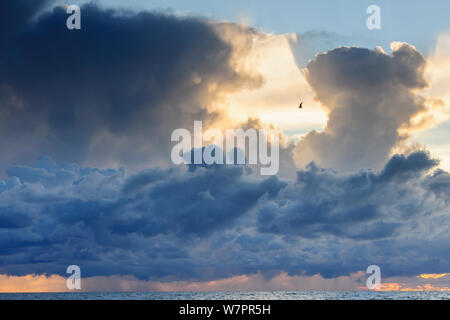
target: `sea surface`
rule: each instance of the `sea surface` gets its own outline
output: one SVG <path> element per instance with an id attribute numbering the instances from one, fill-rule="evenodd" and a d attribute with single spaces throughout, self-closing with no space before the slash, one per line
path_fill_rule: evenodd
<path id="1" fill-rule="evenodd" d="M 154 292 L 80 292 L 74 293 L 70 292 L 58 293 L 0 293 L 0 300 L 450 300 L 450 292 L 439 292 L 435 291 L 419 292 L 396 292 L 392 291 L 388 292 L 358 291 L 302 291 L 300 292 L 172 292 L 168 293 Z"/>

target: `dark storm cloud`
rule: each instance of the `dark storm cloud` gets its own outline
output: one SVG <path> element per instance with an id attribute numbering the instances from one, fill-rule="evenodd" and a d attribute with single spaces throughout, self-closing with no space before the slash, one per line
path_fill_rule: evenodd
<path id="1" fill-rule="evenodd" d="M 0 41 L 2 42 L 15 35 L 19 32 L 24 29 L 38 11 L 44 8 L 49 3 L 53 2 L 53 0 L 15 0 L 13 1 L 2 1 L 0 4 Z"/>
<path id="2" fill-rule="evenodd" d="M 102 165 L 121 163 L 145 166 L 152 161 L 169 161 L 170 133 L 177 128 L 190 128 L 195 120 L 211 121 L 218 115 L 207 110 L 221 94 L 249 85 L 257 85 L 261 79 L 234 70 L 232 45 L 223 40 L 214 25 L 201 19 L 146 12 L 134 13 L 100 9 L 92 4 L 81 7 L 82 29 L 73 31 L 66 29 L 67 14 L 62 7 L 56 7 L 50 12 L 43 13 L 33 22 L 28 18 L 45 2 L 17 2 L 10 1 L 3 5 L 2 16 L 14 17 L 19 15 L 20 29 L 7 21 L 2 31 L 12 35 L 1 43 L 0 62 L 0 119 L 1 131 L 0 146 L 6 155 L 3 166 L 43 154 L 48 154 L 59 160 L 81 162 L 85 161 Z"/>
<path id="3" fill-rule="evenodd" d="M 408 127 L 413 116 L 425 110 L 424 101 L 417 93 L 418 89 L 423 89 L 426 85 L 424 78 L 425 58 L 413 47 L 404 43 L 395 43 L 393 47 L 393 52 L 389 55 L 379 49 L 375 50 L 351 47 L 342 47 L 318 55 L 315 60 L 310 62 L 306 69 L 306 77 L 316 96 L 329 114 L 328 122 L 323 132 L 311 131 L 296 146 L 296 158 L 300 164 L 305 165 L 314 160 L 321 166 L 351 171 L 369 167 L 380 169 L 394 147 L 406 137 L 399 134 L 399 129 Z"/>
<path id="4" fill-rule="evenodd" d="M 450 191 L 449 173 L 438 170 L 430 173 L 438 163 L 425 153 L 417 152 L 407 156 L 395 155 L 381 171 L 364 170 L 358 173 L 346 174 L 320 168 L 313 164 L 298 172 L 296 182 L 284 182 L 275 177 L 260 179 L 248 174 L 244 166 L 225 166 L 197 167 L 195 171 L 153 168 L 128 176 L 125 170 L 86 168 L 73 164 L 57 164 L 48 158 L 42 158 L 33 167 L 15 166 L 8 169 L 9 178 L 0 182 L 0 272 L 11 274 L 44 273 L 64 273 L 68 264 L 79 264 L 85 275 L 131 274 L 143 279 L 214 279 L 259 271 L 269 276 L 281 271 L 291 274 L 321 274 L 327 278 L 362 270 L 372 263 L 380 264 L 389 275 L 425 272 L 432 260 L 438 258 L 440 262 L 435 269 L 443 272 L 450 267 L 450 258 L 442 239 L 448 239 L 448 202 Z M 419 251 L 411 250 L 412 242 Z"/>
<path id="5" fill-rule="evenodd" d="M 180 244 L 195 241 L 236 225 L 236 220 L 250 210 L 262 198 L 273 199 L 286 184 L 274 177 L 264 180 L 250 178 L 240 166 L 219 166 L 209 169 L 199 168 L 194 172 L 181 172 L 177 170 L 161 170 L 157 168 L 146 170 L 127 178 L 124 170 L 106 170 L 83 168 L 76 165 L 65 164 L 58 166 L 48 158 L 43 158 L 33 167 L 20 166 L 10 167 L 7 171 L 11 178 L 0 183 L 0 238 L 9 240 L 1 242 L 2 261 L 22 263 L 31 258 L 37 268 L 40 260 L 51 263 L 52 272 L 57 272 L 59 264 L 72 259 L 80 259 L 80 263 L 88 263 L 92 259 L 100 263 L 102 254 L 108 255 L 120 250 L 141 252 L 139 254 L 168 256 L 166 263 L 179 256 L 188 256 Z M 155 251 L 147 245 L 152 243 L 158 247 L 168 245 L 177 247 L 175 251 L 160 248 Z M 87 272 L 103 274 L 102 270 L 93 272 L 98 266 Z M 210 197 L 203 196 L 206 191 Z"/>

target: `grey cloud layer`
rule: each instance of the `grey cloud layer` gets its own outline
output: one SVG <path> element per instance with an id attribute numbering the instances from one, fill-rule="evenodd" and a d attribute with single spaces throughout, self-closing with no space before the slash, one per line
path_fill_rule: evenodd
<path id="1" fill-rule="evenodd" d="M 328 234 L 340 237 L 355 239 L 366 240 L 391 237 L 401 233 L 402 229 L 408 228 L 408 224 L 403 224 L 406 218 L 424 219 L 429 212 L 444 214 L 446 208 L 444 203 L 436 203 L 436 199 L 427 182 L 421 179 L 421 175 L 437 165 L 437 161 L 430 159 L 426 153 L 417 152 L 407 157 L 400 155 L 396 155 L 389 161 L 381 172 L 362 171 L 355 174 L 343 175 L 331 170 L 320 169 L 313 163 L 308 166 L 306 170 L 297 172 L 297 182 L 282 193 L 277 201 L 269 203 L 261 209 L 260 222 L 260 230 L 270 232 L 295 235 L 313 238 Z M 421 196 L 419 201 L 416 196 Z M 418 228 L 415 233 L 420 232 Z"/>
<path id="2" fill-rule="evenodd" d="M 8 168 L 9 179 L 0 182 L 0 272 L 12 274 L 41 273 L 64 273 L 64 266 L 75 264 L 82 266 L 85 275 L 131 274 L 143 279 L 210 279 L 260 271 L 269 274 L 286 270 L 289 274 L 316 273 L 331 277 L 362 270 L 372 263 L 380 264 L 388 274 L 397 275 L 436 271 L 443 272 L 450 267 L 450 257 L 445 245 L 448 238 L 450 175 L 440 170 L 427 173 L 438 164 L 425 153 L 417 152 L 407 157 L 399 155 L 393 157 L 380 172 L 368 171 L 347 175 L 319 168 L 313 164 L 298 173 L 296 182 L 285 182 L 275 177 L 260 179 L 249 176 L 241 165 L 201 167 L 194 171 L 152 168 L 128 177 L 125 170 L 103 170 L 70 164 L 57 165 L 50 158 L 42 158 L 34 167 L 16 166 Z M 439 263 L 429 264 L 437 259 Z"/>

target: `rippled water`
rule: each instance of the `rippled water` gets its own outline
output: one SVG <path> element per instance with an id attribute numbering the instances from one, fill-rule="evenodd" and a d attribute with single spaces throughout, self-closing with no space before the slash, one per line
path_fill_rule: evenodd
<path id="1" fill-rule="evenodd" d="M 33 300 L 375 300 L 450 300 L 450 292 L 384 292 L 362 291 L 340 291 L 336 292 L 318 291 L 303 291 L 301 292 L 173 292 L 169 293 L 151 292 L 89 292 L 67 293 L 0 293 L 0 300 L 24 300 L 22 299 Z"/>

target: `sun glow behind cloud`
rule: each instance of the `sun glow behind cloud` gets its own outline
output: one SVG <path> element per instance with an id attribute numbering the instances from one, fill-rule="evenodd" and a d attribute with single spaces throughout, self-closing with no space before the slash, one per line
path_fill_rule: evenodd
<path id="1" fill-rule="evenodd" d="M 427 279 L 437 279 L 442 278 L 448 275 L 450 275 L 450 273 L 444 273 L 440 274 L 422 274 L 416 277 Z"/>
<path id="2" fill-rule="evenodd" d="M 146 291 L 171 292 L 192 291 L 301 291 L 317 290 L 322 291 L 335 291 L 344 290 L 348 291 L 363 290 L 369 290 L 364 286 L 366 279 L 366 274 L 363 270 L 349 275 L 328 279 L 319 275 L 305 276 L 290 276 L 285 271 L 269 279 L 260 273 L 246 275 L 246 274 L 208 281 L 152 281 L 140 280 L 131 275 L 97 276 L 82 279 L 82 292 L 105 291 L 115 292 Z M 66 278 L 59 275 L 43 275 L 29 274 L 21 276 L 0 275 L 0 293 L 13 292 L 17 293 L 24 292 L 68 292 L 66 285 Z M 387 278 L 378 291 L 450 291 L 448 285 L 424 283 L 416 284 L 414 278 Z M 438 279 L 450 274 L 421 274 L 415 278 Z"/>
<path id="3" fill-rule="evenodd" d="M 255 39 L 253 48 L 247 58 L 249 64 L 263 76 L 265 81 L 261 87 L 255 90 L 246 90 L 230 95 L 227 102 L 227 108 L 229 115 L 238 121 L 244 121 L 250 118 L 259 118 L 262 122 L 271 124 L 286 131 L 293 131 L 297 133 L 309 131 L 314 129 L 321 130 L 327 121 L 326 113 L 320 108 L 320 104 L 314 100 L 313 92 L 307 83 L 302 71 L 297 66 L 288 41 L 295 41 L 296 34 L 285 34 L 283 35 L 267 35 Z M 300 111 L 297 107 L 301 100 L 306 107 Z"/>
<path id="4" fill-rule="evenodd" d="M 437 118 L 437 121 L 446 121 L 450 119 L 449 113 L 450 109 L 450 93 L 448 89 L 448 85 L 450 81 L 450 33 L 444 33 L 439 36 L 437 42 L 434 54 L 429 62 L 430 84 L 429 94 L 430 96 L 442 99 L 445 103 L 444 112 L 440 113 Z M 436 111 L 441 111 L 440 109 Z"/>
<path id="5" fill-rule="evenodd" d="M 446 292 L 450 291 L 450 289 L 447 277 L 450 273 L 435 274 L 429 273 L 431 274 L 421 274 L 413 278 L 394 278 L 388 279 L 381 284 L 381 288 L 376 291 L 417 291 L 415 292 L 424 291 L 437 291 Z M 430 281 L 434 281 L 434 283 L 424 283 L 422 282 L 424 279 Z"/>
<path id="6" fill-rule="evenodd" d="M 424 93 L 426 97 L 427 112 L 420 115 L 415 119 L 416 125 L 415 132 L 412 132 L 412 139 L 426 146 L 432 154 L 441 160 L 440 166 L 445 170 L 450 170 L 450 146 L 448 139 L 450 132 L 448 125 L 450 118 L 450 92 L 447 87 L 450 82 L 450 33 L 443 33 L 438 37 L 436 47 L 434 52 L 427 62 L 427 69 L 426 73 L 429 83 L 429 87 Z"/>
<path id="7" fill-rule="evenodd" d="M 385 284 L 381 284 L 381 288 L 380 289 L 376 289 L 376 291 L 450 291 L 450 287 L 443 287 L 435 286 L 431 284 L 419 285 L 415 287 L 409 287 L 409 286 L 398 283 L 383 283 Z"/>

